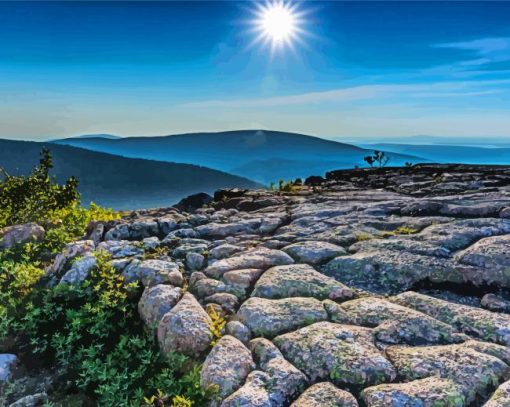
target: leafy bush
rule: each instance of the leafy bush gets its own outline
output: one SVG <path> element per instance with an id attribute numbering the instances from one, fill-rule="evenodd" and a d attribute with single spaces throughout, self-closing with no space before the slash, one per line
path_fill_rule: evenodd
<path id="1" fill-rule="evenodd" d="M 0 187 L 0 227 L 8 225 L 38 221 L 44 218 L 48 212 L 65 208 L 79 200 L 79 194 L 77 190 L 78 182 L 75 177 L 71 177 L 62 185 L 57 184 L 54 178 L 50 177 L 49 172 L 53 165 L 52 157 L 48 149 L 44 148 L 41 153 L 40 162 L 28 176 L 14 176 L 7 173 L 4 169 L 0 169 L 0 173 L 3 177 Z"/>
<path id="2" fill-rule="evenodd" d="M 16 334 L 18 343 L 24 343 L 48 366 L 56 365 L 66 370 L 68 379 L 74 387 L 96 398 L 98 405 L 118 406 L 141 405 L 144 398 L 156 394 L 159 389 L 172 400 L 178 396 L 194 405 L 199 405 L 204 402 L 207 395 L 201 388 L 199 382 L 199 367 L 182 355 L 174 354 L 165 358 L 159 351 L 153 335 L 147 332 L 137 313 L 137 304 L 141 290 L 134 284 L 125 284 L 121 275 L 115 272 L 106 253 L 99 253 L 97 266 L 80 286 L 59 285 L 53 288 L 40 288 L 32 293 L 30 300 L 24 302 L 23 317 L 10 320 L 10 329 Z"/>
<path id="3" fill-rule="evenodd" d="M 17 223 L 35 222 L 45 226 L 46 234 L 42 241 L 23 244 L 0 252 L 0 344 L 14 346 L 46 367 L 58 367 L 66 374 L 61 384 L 64 392 L 83 392 L 96 400 L 98 405 L 108 406 L 151 405 L 185 407 L 203 405 L 208 395 L 200 388 L 200 367 L 182 355 L 175 354 L 165 357 L 160 353 L 153 334 L 146 331 L 136 311 L 141 289 L 133 284 L 127 284 L 111 265 L 107 254 L 97 252 L 97 266 L 83 283 L 76 286 L 60 285 L 50 288 L 39 283 L 45 267 L 66 244 L 83 236 L 90 221 L 108 221 L 120 217 L 114 211 L 102 208 L 92 203 L 88 209 L 80 205 L 76 179 L 71 177 L 64 185 L 59 185 L 48 175 L 53 163 L 49 151 L 43 150 L 40 163 L 29 176 L 11 176 L 2 170 L 3 177 L 0 181 L 0 227 Z M 9 394 L 0 388 L 0 393 Z"/>

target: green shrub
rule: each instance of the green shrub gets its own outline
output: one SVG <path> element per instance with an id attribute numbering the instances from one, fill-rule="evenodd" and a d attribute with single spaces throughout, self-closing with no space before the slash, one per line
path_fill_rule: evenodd
<path id="1" fill-rule="evenodd" d="M 37 221 L 43 218 L 48 212 L 64 208 L 79 200 L 79 194 L 77 190 L 78 182 L 75 177 L 71 177 L 62 185 L 57 184 L 54 178 L 50 177 L 49 172 L 53 165 L 52 157 L 48 149 L 43 148 L 39 165 L 27 176 L 15 176 L 8 174 L 4 168 L 0 170 L 3 179 L 0 185 L 0 206 L 1 210 L 0 221 L 0 227 L 8 225 Z"/>
<path id="2" fill-rule="evenodd" d="M 60 285 L 50 288 L 39 283 L 45 268 L 67 243 L 82 237 L 91 221 L 107 221 L 119 218 L 119 214 L 91 203 L 88 209 L 80 205 L 76 179 L 71 177 L 64 185 L 59 185 L 48 175 L 53 162 L 49 150 L 44 150 L 39 164 L 29 176 L 12 176 L 1 170 L 3 177 L 0 181 L 0 227 L 17 223 L 35 222 L 45 226 L 46 234 L 42 241 L 19 245 L 11 249 L 0 251 L 0 344 L 13 343 L 31 358 L 36 359 L 45 367 L 58 367 L 66 374 L 62 384 L 65 392 L 82 392 L 95 399 L 100 406 L 139 406 L 152 400 L 154 405 L 184 407 L 204 405 L 208 394 L 200 389 L 200 366 L 182 355 L 175 354 L 164 357 L 160 353 L 153 334 L 146 331 L 136 311 L 142 288 L 132 284 L 125 284 L 123 279 L 113 268 L 106 253 L 97 252 L 98 264 L 84 282 L 77 286 Z M 15 396 L 7 384 L 0 385 L 2 397 Z"/>
<path id="3" fill-rule="evenodd" d="M 122 277 L 112 268 L 107 254 L 99 252 L 97 266 L 80 286 L 59 285 L 53 288 L 41 287 L 31 293 L 30 300 L 23 302 L 23 316 L 10 320 L 11 334 L 15 334 L 19 343 L 24 344 L 48 366 L 58 366 L 64 369 L 74 387 L 94 397 L 99 405 L 116 406 L 141 405 L 144 397 L 148 397 L 160 390 L 172 399 L 178 396 L 188 400 L 194 405 L 202 405 L 207 395 L 199 385 L 199 367 L 184 356 L 176 354 L 165 357 L 160 353 L 153 334 L 147 332 L 137 313 L 137 303 L 140 296 L 140 288 L 135 284 L 125 284 Z"/>

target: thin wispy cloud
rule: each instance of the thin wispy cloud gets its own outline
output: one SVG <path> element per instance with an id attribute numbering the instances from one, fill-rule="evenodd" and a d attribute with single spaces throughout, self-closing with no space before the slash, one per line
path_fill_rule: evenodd
<path id="1" fill-rule="evenodd" d="M 364 85 L 318 92 L 312 92 L 293 95 L 263 98 L 241 99 L 210 100 L 181 104 L 180 107 L 187 108 L 269 108 L 279 106 L 308 105 L 312 104 L 349 102 L 356 100 L 379 99 L 396 95 L 407 97 L 435 97 L 476 96 L 500 92 L 499 86 L 510 84 L 510 80 L 487 80 L 485 81 L 471 81 L 399 84 Z"/>
<path id="2" fill-rule="evenodd" d="M 473 58 L 460 61 L 457 65 L 466 67 L 483 65 L 493 63 L 506 61 L 510 60 L 510 37 L 500 37 L 498 38 L 485 38 L 461 42 L 440 43 L 432 45 L 433 47 L 438 48 L 454 49 L 463 51 L 470 52 Z"/>

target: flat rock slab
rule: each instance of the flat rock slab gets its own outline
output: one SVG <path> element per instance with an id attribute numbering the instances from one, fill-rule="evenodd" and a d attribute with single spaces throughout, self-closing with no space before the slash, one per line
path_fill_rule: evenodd
<path id="1" fill-rule="evenodd" d="M 274 299 L 293 297 L 313 297 L 319 299 L 324 299 L 329 298 L 335 300 L 344 300 L 354 298 L 355 292 L 343 284 L 318 272 L 311 266 L 300 264 L 294 264 L 295 265 L 278 266 L 268 269 L 258 280 L 252 293 L 252 296 Z"/>
<path id="2" fill-rule="evenodd" d="M 346 391 L 340 389 L 331 383 L 327 382 L 321 382 L 313 385 L 306 390 L 295 402 L 291 404 L 291 407 L 321 407 L 325 406 L 346 407 L 357 407 L 358 403 L 352 394 Z"/>
<path id="3" fill-rule="evenodd" d="M 212 237 L 223 238 L 229 236 L 233 236 L 237 234 L 255 233 L 257 228 L 261 225 L 261 219 L 255 219 L 253 220 L 249 220 L 233 223 L 222 224 L 220 223 L 210 223 L 205 225 L 199 226 L 195 229 L 199 234 L 200 236 L 207 237 Z"/>
<path id="4" fill-rule="evenodd" d="M 293 330 L 314 323 L 314 322 L 327 320 L 328 315 L 321 301 L 311 298 L 291 298 L 274 300 L 252 297 L 243 303 L 238 312 L 238 317 L 256 336 L 273 337 L 279 334 Z"/>
<path id="5" fill-rule="evenodd" d="M 348 325 L 344 325 L 327 322 L 320 322 L 290 333 L 275 337 L 274 342 L 282 352 L 285 358 L 306 374 L 312 381 L 329 380 L 338 385 L 353 385 L 365 387 L 372 384 L 376 384 L 393 380 L 397 373 L 391 364 L 374 345 L 374 339 L 371 329 Z"/>
<path id="6" fill-rule="evenodd" d="M 220 260 L 206 268 L 204 272 L 210 277 L 219 278 L 225 273 L 232 270 L 247 269 L 260 269 L 264 270 L 270 267 L 280 265 L 291 264 L 295 262 L 289 255 L 282 251 L 264 248 L 257 248 L 257 249 L 239 254 L 232 257 Z"/>
<path id="7" fill-rule="evenodd" d="M 486 395 L 491 386 L 499 383 L 509 372 L 509 366 L 501 360 L 493 356 L 470 349 L 461 345 L 445 345 L 441 346 L 417 347 L 402 347 L 398 346 L 386 348 L 386 354 L 396 368 L 400 376 L 408 380 L 420 379 L 435 376 L 450 379 L 461 386 L 463 396 L 467 404 L 471 403 L 478 396 Z"/>
<path id="8" fill-rule="evenodd" d="M 452 380 L 434 377 L 412 381 L 407 383 L 383 384 L 367 388 L 361 393 L 361 397 L 365 403 L 367 407 L 408 406 L 433 407 L 443 406 L 447 407 L 462 407 L 466 404 L 465 397 L 460 386 Z"/>
<path id="9" fill-rule="evenodd" d="M 305 241 L 292 244 L 283 248 L 284 251 L 294 258 L 295 261 L 315 265 L 328 261 L 338 256 L 347 254 L 347 252 L 340 246 L 335 245 L 331 243 L 319 241 L 315 241 Z"/>
<path id="10" fill-rule="evenodd" d="M 440 274 L 447 272 L 444 259 L 393 250 L 379 250 L 381 251 L 361 252 L 353 255 L 337 257 L 321 268 L 324 273 L 351 287 L 356 287 L 377 293 L 385 294 L 398 293 L 409 289 L 416 283 L 429 277 L 433 272 Z"/>
<path id="11" fill-rule="evenodd" d="M 510 315 L 492 312 L 478 308 L 454 303 L 414 292 L 407 292 L 393 297 L 393 300 L 398 303 L 424 313 L 450 325 L 463 332 L 470 335 L 483 340 L 496 342 L 508 346 L 510 345 Z"/>
<path id="12" fill-rule="evenodd" d="M 402 306 L 380 298 L 366 297 L 345 302 L 340 304 L 340 308 L 345 312 L 349 319 L 359 325 L 371 327 L 375 327 L 374 333 L 377 339 L 386 343 L 407 343 L 413 345 L 448 343 L 460 342 L 468 338 L 464 335 L 460 334 L 451 326 L 427 315 L 410 308 Z"/>
<path id="13" fill-rule="evenodd" d="M 497 284 L 503 287 L 510 287 L 510 235 L 485 238 L 477 242 L 462 252 L 457 255 L 457 260 L 461 263 L 482 268 L 484 270 L 480 274 L 480 281 L 487 284 Z"/>

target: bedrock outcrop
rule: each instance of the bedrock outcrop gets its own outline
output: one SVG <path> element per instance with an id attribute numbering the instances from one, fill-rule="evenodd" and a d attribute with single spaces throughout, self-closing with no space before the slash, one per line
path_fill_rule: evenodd
<path id="1" fill-rule="evenodd" d="M 188 213 L 190 206 L 139 211 L 95 230 L 94 234 L 67 248 L 47 273 L 60 279 L 73 268 L 73 258 L 104 250 L 111 254 L 116 269 L 130 281 L 137 281 L 146 288 L 138 304 L 141 317 L 157 334 L 163 352 L 178 351 L 205 361 L 202 373 L 202 386 L 216 386 L 217 394 L 211 405 L 224 406 L 455 406 L 509 406 L 510 349 L 510 167 L 424 165 L 407 168 L 334 171 L 287 192 L 263 190 L 219 190 L 207 205 Z M 214 337 L 214 320 L 220 314 L 228 321 L 222 338 Z"/>

